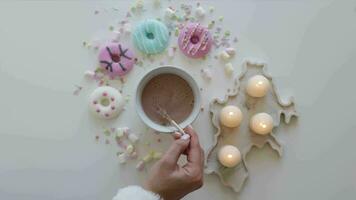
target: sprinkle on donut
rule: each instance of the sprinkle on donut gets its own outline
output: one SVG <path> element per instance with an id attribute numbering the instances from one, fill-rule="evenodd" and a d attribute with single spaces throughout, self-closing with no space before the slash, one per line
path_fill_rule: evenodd
<path id="1" fill-rule="evenodd" d="M 212 44 L 212 38 L 210 33 L 206 27 L 204 27 L 198 23 L 189 23 L 182 29 L 179 35 L 178 40 L 179 47 L 182 52 L 187 56 L 193 58 L 200 58 L 204 56 L 210 51 Z"/>

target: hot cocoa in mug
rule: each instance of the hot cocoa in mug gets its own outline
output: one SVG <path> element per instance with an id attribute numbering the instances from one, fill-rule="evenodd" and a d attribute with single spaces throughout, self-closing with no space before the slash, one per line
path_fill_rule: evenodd
<path id="1" fill-rule="evenodd" d="M 171 132 L 176 131 L 176 128 L 171 126 L 168 121 L 159 114 L 158 107 L 159 107 L 166 111 L 168 115 L 182 127 L 184 127 L 192 123 L 199 113 L 200 107 L 200 94 L 198 86 L 192 77 L 187 73 L 181 69 L 169 66 L 165 66 L 153 70 L 147 73 L 141 80 L 138 86 L 136 96 L 136 110 L 143 121 L 150 127 L 161 132 Z"/>

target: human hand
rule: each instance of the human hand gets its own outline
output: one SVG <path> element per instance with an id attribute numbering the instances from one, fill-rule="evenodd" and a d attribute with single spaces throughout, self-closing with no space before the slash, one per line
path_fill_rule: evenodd
<path id="1" fill-rule="evenodd" d="M 180 199 L 189 193 L 200 188 L 203 184 L 204 152 L 200 146 L 198 136 L 191 126 L 189 126 L 183 130 L 190 135 L 190 139 L 185 139 L 181 138 L 179 133 L 174 134 L 175 139 L 176 139 L 168 150 L 159 161 L 158 160 L 151 169 L 150 174 L 145 184 L 144 188 L 160 195 L 164 200 L 176 200 Z M 187 155 L 187 163 L 183 166 L 179 166 L 177 163 L 181 154 Z"/>

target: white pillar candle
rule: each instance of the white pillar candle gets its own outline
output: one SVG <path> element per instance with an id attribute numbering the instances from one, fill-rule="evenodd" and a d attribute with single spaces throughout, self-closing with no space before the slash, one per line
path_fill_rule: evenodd
<path id="1" fill-rule="evenodd" d="M 270 87 L 270 85 L 269 80 L 265 77 L 261 75 L 255 75 L 249 79 L 246 87 L 246 91 L 249 96 L 256 97 L 262 97 L 266 95 Z"/>
<path id="2" fill-rule="evenodd" d="M 240 109 L 236 106 L 228 105 L 230 106 L 226 106 L 221 110 L 220 115 L 220 122 L 225 126 L 231 128 L 239 126 L 242 120 L 242 113 Z"/>
<path id="3" fill-rule="evenodd" d="M 250 121 L 250 128 L 256 133 L 262 135 L 270 134 L 273 128 L 273 119 L 269 114 L 265 113 L 258 113 L 253 116 Z"/>
<path id="4" fill-rule="evenodd" d="M 232 167 L 234 167 L 241 162 L 241 154 L 239 150 L 234 146 L 230 145 L 226 145 L 221 148 L 218 153 L 218 157 L 219 161 L 223 166 L 231 168 Z"/>

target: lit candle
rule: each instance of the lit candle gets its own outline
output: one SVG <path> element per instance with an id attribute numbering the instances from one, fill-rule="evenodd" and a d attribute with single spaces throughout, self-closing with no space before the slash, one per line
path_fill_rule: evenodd
<path id="1" fill-rule="evenodd" d="M 270 86 L 269 80 L 265 77 L 261 75 L 255 75 L 249 79 L 247 84 L 246 89 L 247 94 L 253 97 L 262 97 L 266 95 Z"/>
<path id="2" fill-rule="evenodd" d="M 270 134 L 273 128 L 273 119 L 269 114 L 265 113 L 258 113 L 253 116 L 250 121 L 250 128 L 256 133 L 262 135 Z"/>
<path id="3" fill-rule="evenodd" d="M 239 150 L 234 146 L 230 145 L 225 145 L 227 146 L 223 146 L 219 151 L 218 156 L 219 161 L 223 166 L 231 168 L 232 167 L 234 167 L 241 162 L 241 154 Z"/>
<path id="4" fill-rule="evenodd" d="M 220 115 L 220 122 L 225 126 L 231 128 L 239 126 L 242 120 L 242 113 L 240 109 L 236 106 L 228 105 L 230 106 L 226 106 L 221 110 Z"/>

